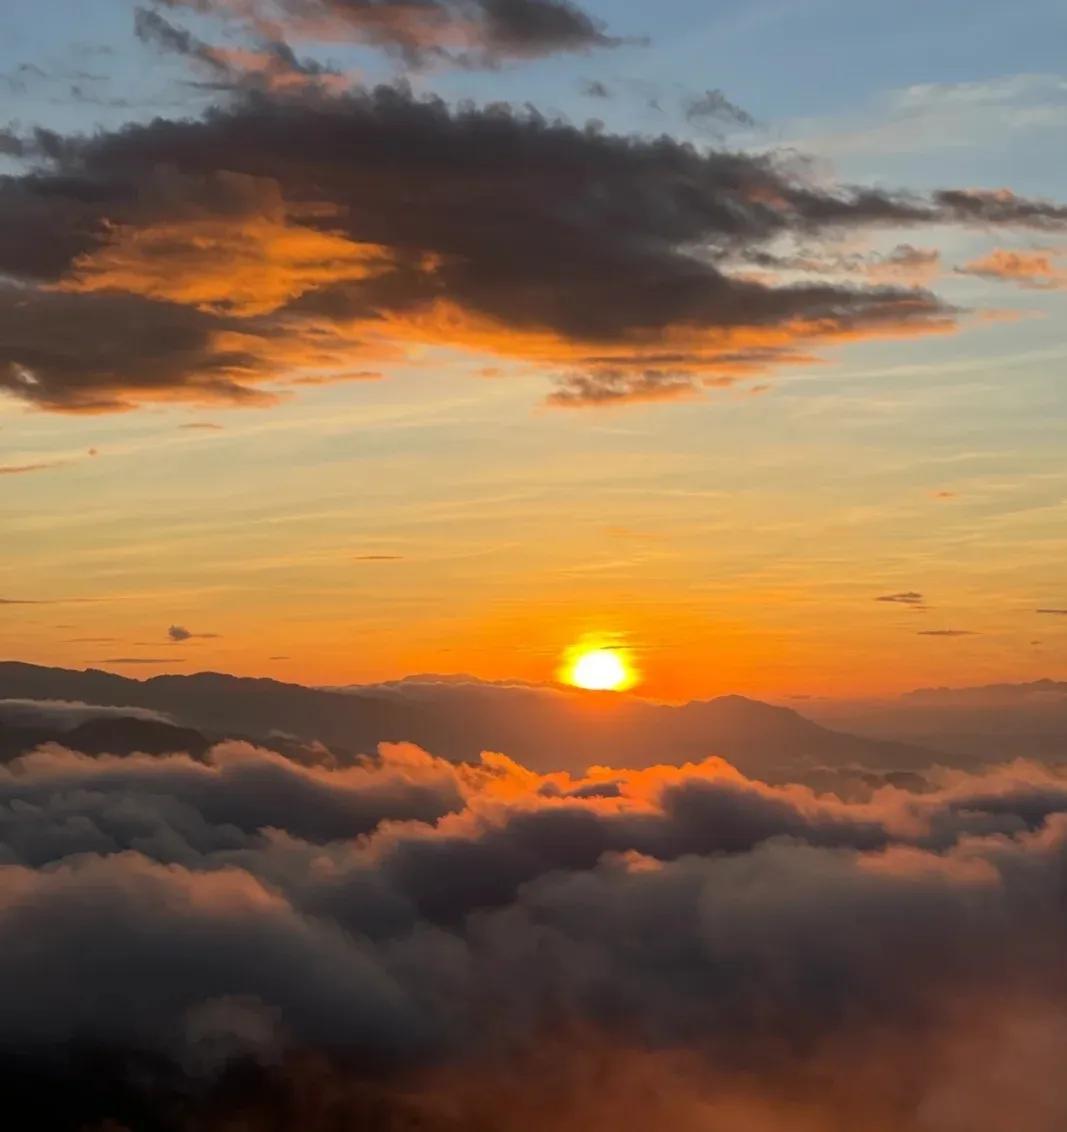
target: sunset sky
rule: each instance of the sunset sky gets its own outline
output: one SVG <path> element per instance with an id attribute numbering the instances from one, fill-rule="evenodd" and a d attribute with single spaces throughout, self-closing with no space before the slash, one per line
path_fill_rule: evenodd
<path id="1" fill-rule="evenodd" d="M 673 700 L 736 692 L 777 699 L 1061 676 L 1067 664 L 1067 467 L 1064 460 L 1067 255 L 1067 78 L 1062 76 L 1067 10 L 1060 0 L 1030 0 L 1025 14 L 993 0 L 907 0 L 888 6 L 844 0 L 589 0 L 580 9 L 525 0 L 363 4 L 329 0 L 5 1 L 0 26 L 0 655 L 41 664 L 104 668 L 137 676 L 208 669 L 317 684 L 363 683 L 429 672 L 548 682 L 572 643 L 591 636 L 632 648 L 648 696 Z"/>

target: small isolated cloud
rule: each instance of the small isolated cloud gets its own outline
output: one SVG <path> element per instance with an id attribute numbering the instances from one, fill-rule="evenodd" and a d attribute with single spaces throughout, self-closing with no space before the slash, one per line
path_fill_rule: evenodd
<path id="1" fill-rule="evenodd" d="M 221 431 L 222 426 L 212 422 L 202 422 L 198 421 L 181 424 L 179 428 L 186 430 L 198 430 Z"/>
<path id="2" fill-rule="evenodd" d="M 958 493 L 951 490 L 939 490 L 932 493 L 933 498 L 944 500 L 953 499 L 958 497 Z"/>
<path id="3" fill-rule="evenodd" d="M 215 633 L 197 633 L 179 625 L 171 625 L 166 633 L 172 643 L 180 643 L 196 639 L 218 639 L 220 635 Z"/>
<path id="4" fill-rule="evenodd" d="M 184 663 L 184 658 L 171 656 L 166 658 L 150 657 L 112 657 L 106 658 L 99 663 L 118 665 L 163 664 Z"/>
<path id="5" fill-rule="evenodd" d="M 363 555 L 358 555 L 353 557 L 353 561 L 362 562 L 381 562 L 398 561 L 403 560 L 404 556 L 395 554 L 367 554 Z"/>
<path id="6" fill-rule="evenodd" d="M 1029 290 L 1057 290 L 1067 288 L 1067 270 L 1055 263 L 1053 254 L 1041 251 L 1017 251 L 998 249 L 955 270 L 959 274 L 1010 282 Z"/>
<path id="7" fill-rule="evenodd" d="M 1041 608 L 1036 610 L 1037 614 L 1060 616 L 1067 616 L 1067 608 Z"/>
<path id="8" fill-rule="evenodd" d="M 973 631 L 948 629 L 943 629 L 939 630 L 930 630 L 920 631 L 916 634 L 920 636 L 933 637 L 951 638 L 958 637 L 965 637 L 981 635 Z"/>
<path id="9" fill-rule="evenodd" d="M 899 604 L 914 606 L 921 606 L 925 604 L 924 596 L 920 593 L 911 591 L 878 596 L 875 600 L 879 602 Z"/>
<path id="10" fill-rule="evenodd" d="M 556 390 L 547 396 L 546 401 L 549 405 L 566 408 L 599 407 L 647 402 L 689 400 L 700 396 L 702 383 L 691 375 L 658 371 L 632 372 L 621 370 L 600 370 L 594 372 L 570 374 L 558 381 Z"/>
<path id="11" fill-rule="evenodd" d="M 691 123 L 705 124 L 711 122 L 748 128 L 756 126 L 756 121 L 749 113 L 726 97 L 722 90 L 714 89 L 686 99 L 683 108 L 686 119 Z"/>
<path id="12" fill-rule="evenodd" d="M 589 98 L 602 99 L 608 99 L 612 97 L 610 88 L 604 83 L 598 80 L 592 80 L 583 83 L 581 87 L 582 94 Z"/>

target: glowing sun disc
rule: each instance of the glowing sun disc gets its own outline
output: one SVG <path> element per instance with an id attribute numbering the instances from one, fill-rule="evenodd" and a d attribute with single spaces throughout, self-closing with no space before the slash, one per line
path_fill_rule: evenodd
<path id="1" fill-rule="evenodd" d="M 562 674 L 564 681 L 576 687 L 592 691 L 622 691 L 636 684 L 636 676 L 624 650 L 612 648 L 575 649 Z"/>

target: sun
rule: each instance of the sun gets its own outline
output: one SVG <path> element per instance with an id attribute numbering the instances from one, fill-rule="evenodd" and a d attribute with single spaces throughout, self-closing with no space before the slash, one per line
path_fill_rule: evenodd
<path id="1" fill-rule="evenodd" d="M 574 685 L 589 690 L 617 690 L 626 684 L 628 674 L 622 660 L 614 650 L 594 650 L 584 654 L 575 662 L 571 674 L 571 679 Z"/>
<path id="2" fill-rule="evenodd" d="M 621 691 L 631 688 L 637 683 L 638 677 L 628 651 L 620 647 L 609 647 L 581 644 L 568 649 L 560 673 L 560 679 L 565 683 L 590 691 Z"/>

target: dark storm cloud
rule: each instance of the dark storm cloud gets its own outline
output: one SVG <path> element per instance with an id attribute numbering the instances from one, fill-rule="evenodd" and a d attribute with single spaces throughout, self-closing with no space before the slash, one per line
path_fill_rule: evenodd
<path id="1" fill-rule="evenodd" d="M 153 398 L 249 400 L 255 384 L 295 371 L 302 381 L 352 371 L 353 359 L 381 362 L 368 342 L 387 340 L 394 351 L 423 340 L 523 358 L 560 377 L 559 403 L 636 400 L 803 357 L 822 343 L 951 329 L 956 313 L 927 290 L 896 285 L 862 286 L 815 281 L 777 286 L 728 273 L 725 264 L 745 262 L 778 236 L 813 238 L 842 230 L 946 222 L 1048 225 L 1067 221 L 1063 208 L 999 194 L 942 193 L 931 196 L 810 182 L 802 167 L 778 157 L 699 149 L 670 140 L 615 136 L 499 106 L 451 108 L 401 89 L 381 88 L 335 96 L 245 94 L 194 121 L 155 121 L 81 138 L 38 132 L 21 142 L 35 171 L 0 182 L 0 272 L 24 281 L 0 290 L 0 382 L 8 391 L 46 408 L 110 409 Z M 40 280 L 59 285 L 46 292 L 31 286 Z"/>
<path id="2" fill-rule="evenodd" d="M 684 104 L 685 117 L 689 122 L 703 124 L 711 122 L 744 127 L 752 127 L 757 124 L 752 115 L 726 97 L 721 90 L 713 89 L 687 99 Z"/>

